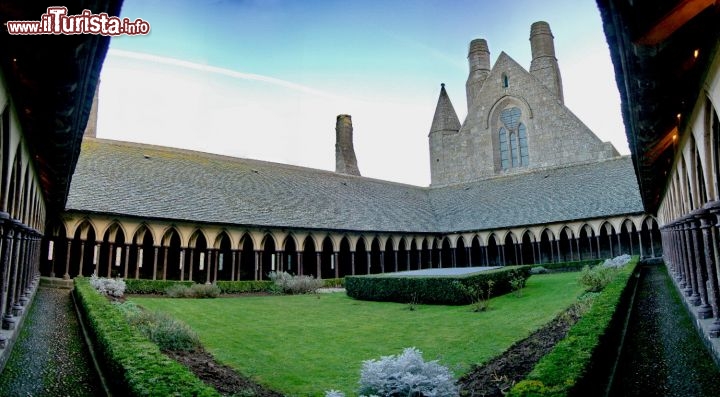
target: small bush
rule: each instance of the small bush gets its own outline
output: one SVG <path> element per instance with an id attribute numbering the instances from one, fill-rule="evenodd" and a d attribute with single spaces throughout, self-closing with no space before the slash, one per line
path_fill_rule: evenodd
<path id="1" fill-rule="evenodd" d="M 602 264 L 602 266 L 607 267 L 612 267 L 616 268 L 621 267 L 628 263 L 631 259 L 631 255 L 624 254 L 610 259 L 605 260 Z"/>
<path id="2" fill-rule="evenodd" d="M 462 289 L 471 301 L 471 303 L 474 312 L 480 312 L 489 310 L 489 304 L 492 293 L 492 289 L 494 284 L 494 280 L 487 280 L 483 283 L 478 281 L 470 284 L 465 284 L 458 282 L 458 287 Z"/>
<path id="3" fill-rule="evenodd" d="M 164 313 L 160 312 L 141 311 L 138 313 L 128 315 L 128 321 L 150 340 L 156 344 L 161 350 L 178 351 L 191 351 L 200 347 L 200 341 L 198 335 L 186 324 Z"/>
<path id="4" fill-rule="evenodd" d="M 168 297 L 175 298 L 215 298 L 219 296 L 221 292 L 220 288 L 218 286 L 211 284 L 194 284 L 191 286 L 177 284 L 168 288 L 165 293 Z"/>
<path id="5" fill-rule="evenodd" d="M 450 370 L 435 361 L 424 362 L 421 351 L 415 348 L 406 348 L 401 354 L 382 357 L 378 360 L 368 360 L 363 362 L 361 372 L 359 394 L 366 395 L 389 396 L 434 396 L 441 397 L 458 396 L 458 390 Z"/>
<path id="6" fill-rule="evenodd" d="M 549 273 L 549 270 L 546 268 L 542 266 L 535 266 L 530 269 L 530 273 L 531 275 L 540 274 L 545 274 Z"/>
<path id="7" fill-rule="evenodd" d="M 344 286 L 344 278 L 333 278 L 331 279 L 322 279 L 323 283 L 323 288 L 343 288 Z"/>
<path id="8" fill-rule="evenodd" d="M 269 277 L 274 283 L 280 292 L 288 294 L 300 294 L 313 293 L 324 286 L 324 280 L 318 279 L 308 276 L 299 276 L 291 275 L 286 272 L 270 272 Z"/>
<path id="9" fill-rule="evenodd" d="M 244 281 L 218 281 L 215 283 L 223 294 L 237 294 L 246 293 L 269 292 L 273 282 L 268 280 L 257 281 L 247 280 L 249 281 L 242 280 Z"/>
<path id="10" fill-rule="evenodd" d="M 125 282 L 121 279 L 113 279 L 97 277 L 94 273 L 90 278 L 90 285 L 102 295 L 110 296 L 115 298 L 119 298 L 123 296 L 126 288 Z"/>
<path id="11" fill-rule="evenodd" d="M 516 274 L 515 276 L 510 279 L 510 283 L 512 291 L 515 296 L 520 297 L 522 296 L 522 291 L 526 284 L 526 278 L 524 277 L 520 274 Z"/>
<path id="12" fill-rule="evenodd" d="M 578 281 L 584 286 L 588 292 L 598 292 L 603 290 L 607 284 L 608 284 L 614 279 L 617 274 L 616 268 L 612 267 L 598 266 L 591 268 L 589 266 L 585 266 L 582 270 Z"/>

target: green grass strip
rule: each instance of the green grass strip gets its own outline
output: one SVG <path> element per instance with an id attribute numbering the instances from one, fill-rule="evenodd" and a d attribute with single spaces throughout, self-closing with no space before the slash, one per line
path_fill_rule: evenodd
<path id="1" fill-rule="evenodd" d="M 75 288 L 74 292 L 94 339 L 96 348 L 115 393 L 119 395 L 144 396 L 220 396 L 213 388 L 207 386 L 186 368 L 161 353 L 158 347 L 129 325 L 121 312 L 104 297 L 98 294 L 90 285 L 87 278 L 75 278 Z"/>
<path id="2" fill-rule="evenodd" d="M 595 300 L 591 308 L 569 331 L 567 337 L 558 343 L 553 350 L 540 360 L 528 377 L 513 387 L 508 395 L 512 397 L 529 396 L 567 396 L 585 375 L 592 362 L 593 356 L 600 345 L 602 339 L 608 331 L 629 280 L 637 266 L 638 258 L 634 256 L 628 265 L 623 267 L 616 278 L 609 284 Z"/>

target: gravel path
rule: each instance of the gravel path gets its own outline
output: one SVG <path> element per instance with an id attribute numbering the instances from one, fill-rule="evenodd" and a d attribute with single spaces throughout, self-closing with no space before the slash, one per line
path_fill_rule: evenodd
<path id="1" fill-rule="evenodd" d="M 34 302 L 8 363 L 0 378 L 0 396 L 95 396 L 103 394 L 86 347 L 81 338 L 81 333 L 72 303 L 69 290 L 39 287 Z"/>
<path id="2" fill-rule="evenodd" d="M 717 396 L 720 392 L 720 370 L 715 364 L 699 337 L 670 279 L 664 266 L 643 266 L 634 308 L 627 331 L 625 346 L 610 396 Z"/>

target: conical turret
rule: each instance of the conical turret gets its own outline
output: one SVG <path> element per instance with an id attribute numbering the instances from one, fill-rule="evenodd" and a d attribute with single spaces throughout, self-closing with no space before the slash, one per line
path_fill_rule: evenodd
<path id="1" fill-rule="evenodd" d="M 458 132 L 461 126 L 460 122 L 448 95 L 445 89 L 445 85 L 441 83 L 441 89 L 438 101 L 430 130 L 430 134 L 441 131 L 451 131 Z"/>

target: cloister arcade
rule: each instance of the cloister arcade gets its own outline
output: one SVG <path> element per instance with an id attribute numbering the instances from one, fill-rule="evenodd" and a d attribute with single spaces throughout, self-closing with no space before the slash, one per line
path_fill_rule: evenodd
<path id="1" fill-rule="evenodd" d="M 45 247 L 42 274 L 67 278 L 96 273 L 100 276 L 168 280 L 188 280 L 210 283 L 220 280 L 263 280 L 273 270 L 324 278 L 330 278 L 436 267 L 500 266 L 518 264 L 537 264 L 613 257 L 624 253 L 645 256 L 656 256 L 661 252 L 658 225 L 654 218 L 644 215 L 487 231 L 447 234 L 350 232 L 249 228 L 215 225 L 198 225 L 167 221 L 149 221 L 138 219 L 67 213 L 63 222 L 55 226 L 52 239 Z"/>

